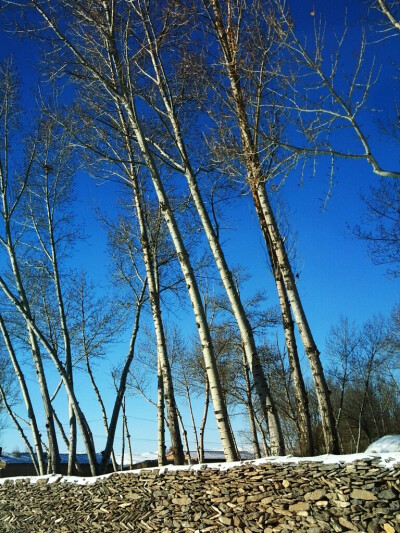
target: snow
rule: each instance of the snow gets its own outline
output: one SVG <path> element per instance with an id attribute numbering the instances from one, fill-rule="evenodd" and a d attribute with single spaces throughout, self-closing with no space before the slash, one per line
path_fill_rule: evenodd
<path id="1" fill-rule="evenodd" d="M 157 460 L 159 455 L 155 452 L 143 452 L 141 453 L 133 453 L 132 456 L 132 464 L 140 463 L 144 461 L 151 460 Z M 131 461 L 130 455 L 127 453 L 124 454 L 123 462 L 124 466 L 129 465 Z M 116 460 L 118 464 L 121 464 L 121 455 L 116 454 Z"/>
<path id="2" fill-rule="evenodd" d="M 32 464 L 32 460 L 29 454 L 22 454 L 18 456 L 16 456 L 8 454 L 3 453 L 0 457 L 0 461 L 5 463 L 8 464 Z"/>
<path id="3" fill-rule="evenodd" d="M 385 453 L 400 453 L 400 435 L 387 435 L 370 444 L 366 450 L 366 453 L 374 453 L 378 454 Z"/>
<path id="4" fill-rule="evenodd" d="M 201 464 L 179 466 L 171 465 L 164 466 L 159 468 L 159 473 L 161 474 L 167 471 L 190 470 L 199 470 L 207 467 L 224 471 L 236 466 L 244 464 L 252 464 L 257 465 L 274 463 L 297 464 L 304 462 L 319 462 L 323 464 L 336 464 L 341 465 L 363 460 L 368 460 L 376 458 L 380 458 L 379 465 L 383 467 L 391 468 L 396 464 L 400 464 L 400 435 L 390 435 L 380 439 L 370 445 L 364 453 L 342 455 L 326 454 L 313 457 L 296 457 L 291 455 L 283 456 L 273 456 L 260 459 L 234 462 L 209 463 Z M 55 475 L 35 476 L 30 476 L 26 478 L 32 483 L 36 483 L 39 479 L 47 479 L 47 483 L 73 483 L 79 485 L 85 485 L 92 484 L 102 479 L 105 479 L 113 475 L 118 475 L 123 472 L 116 472 L 94 477 L 84 477 Z M 139 462 L 148 459 L 154 459 L 157 455 L 151 452 L 140 454 L 135 454 L 134 461 Z M 0 484 L 10 480 L 21 480 L 21 477 L 0 478 Z M 152 470 L 153 468 L 148 469 L 141 469 L 128 471 L 124 470 L 124 474 L 128 473 L 137 474 L 143 470 Z"/>
<path id="5" fill-rule="evenodd" d="M 27 453 L 22 453 L 17 456 L 4 453 L 0 457 L 0 461 L 4 462 L 7 464 L 32 464 L 32 460 L 31 456 Z M 84 453 L 76 453 L 77 461 L 81 464 L 89 464 L 88 456 Z M 68 463 L 68 454 L 64 453 L 60 453 L 60 459 L 61 463 Z M 96 454 L 96 458 L 99 463 L 102 458 L 101 454 Z"/>

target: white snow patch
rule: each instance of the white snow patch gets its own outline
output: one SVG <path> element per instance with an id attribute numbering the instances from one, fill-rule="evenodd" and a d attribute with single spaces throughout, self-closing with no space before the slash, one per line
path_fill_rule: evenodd
<path id="1" fill-rule="evenodd" d="M 400 435 L 387 435 L 370 444 L 366 449 L 366 453 L 382 454 L 383 453 L 400 453 Z"/>
<path id="2" fill-rule="evenodd" d="M 305 462 L 319 462 L 323 464 L 345 464 L 357 461 L 380 458 L 379 465 L 383 467 L 391 468 L 395 464 L 400 464 L 400 451 L 398 452 L 367 452 L 355 454 L 341 455 L 328 454 L 312 457 L 276 456 L 253 460 L 233 462 L 210 463 L 180 466 L 170 465 L 164 466 L 159 468 L 159 474 L 169 471 L 188 470 L 200 470 L 204 468 L 218 469 L 222 471 L 244 464 L 252 464 L 256 465 L 274 463 L 278 464 L 283 463 L 297 464 Z M 28 479 L 30 483 L 35 483 L 41 479 L 47 479 L 49 483 L 71 483 L 79 485 L 86 485 L 95 483 L 99 480 L 123 473 L 137 474 L 144 470 L 155 470 L 153 468 L 135 470 L 109 473 L 101 476 L 93 477 L 64 476 L 60 475 L 30 476 L 24 479 Z M 22 477 L 14 477 L 12 478 L 0 478 L 0 484 L 10 480 L 14 481 L 23 479 Z"/>
<path id="3" fill-rule="evenodd" d="M 132 456 L 132 464 L 134 464 L 142 462 L 148 460 L 157 460 L 158 456 L 157 452 L 143 452 L 139 453 L 133 453 Z M 124 467 L 129 465 L 131 461 L 131 459 L 130 454 L 126 453 L 125 452 L 123 459 L 123 463 Z M 121 454 L 116 454 L 116 460 L 119 465 L 121 464 Z"/>

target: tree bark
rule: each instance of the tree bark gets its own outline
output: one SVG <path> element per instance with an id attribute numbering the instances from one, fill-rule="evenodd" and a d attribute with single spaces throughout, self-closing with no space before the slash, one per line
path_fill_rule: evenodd
<path id="1" fill-rule="evenodd" d="M 270 236 L 267 232 L 263 232 L 277 290 L 281 312 L 283 326 L 286 346 L 291 375 L 293 380 L 293 386 L 298 419 L 300 456 L 312 456 L 314 452 L 310 411 L 309 410 L 308 397 L 301 369 L 296 340 L 292 313 L 285 286 L 274 250 L 271 243 Z"/>
<path id="2" fill-rule="evenodd" d="M 249 418 L 252 441 L 255 459 L 261 458 L 261 453 L 257 433 L 254 414 L 254 410 L 251 390 L 251 386 L 248 366 L 245 354 L 243 354 L 243 370 L 245 378 L 246 388 L 247 406 Z"/>
<path id="3" fill-rule="evenodd" d="M 160 359 L 157 355 L 157 410 L 158 432 L 158 436 L 157 440 L 158 446 L 158 465 L 161 466 L 167 464 L 166 453 L 165 435 L 164 402 L 164 384 Z"/>
<path id="4" fill-rule="evenodd" d="M 204 436 L 206 423 L 208 415 L 209 403 L 210 389 L 208 379 L 205 375 L 205 397 L 204 410 L 199 432 L 199 441 L 200 439 L 199 446 L 200 450 L 199 457 L 199 464 L 204 463 Z"/>
<path id="5" fill-rule="evenodd" d="M 329 393 L 319 356 L 319 352 L 316 346 L 300 300 L 290 263 L 265 188 L 265 181 L 257 150 L 255 145 L 249 120 L 247 115 L 245 102 L 236 60 L 236 44 L 225 27 L 219 0 L 202 0 L 210 17 L 225 60 L 225 67 L 231 90 L 232 99 L 235 107 L 235 113 L 240 134 L 243 153 L 247 174 L 247 179 L 252 195 L 257 214 L 267 246 L 269 242 L 275 255 L 297 326 L 309 361 L 317 396 L 324 436 L 326 452 L 339 453 L 339 445 Z"/>
<path id="6" fill-rule="evenodd" d="M 324 437 L 326 453 L 340 453 L 340 449 L 333 410 L 330 399 L 330 392 L 328 388 L 320 359 L 320 353 L 316 345 L 304 311 L 291 266 L 287 256 L 286 250 L 275 219 L 265 188 L 265 184 L 260 181 L 256 190 L 252 190 L 254 202 L 264 236 L 270 239 L 272 248 L 276 258 L 290 304 L 309 363 L 314 383 L 320 414 Z"/>
<path id="7" fill-rule="evenodd" d="M 254 380 L 257 393 L 265 416 L 269 423 L 272 452 L 279 455 L 284 455 L 284 442 L 277 410 L 261 365 L 254 338 L 253 332 L 234 282 L 233 278 L 217 235 L 203 200 L 190 160 L 184 140 L 179 119 L 175 110 L 169 85 L 158 49 L 157 40 L 148 13 L 139 1 L 140 6 L 136 10 L 141 19 L 148 45 L 148 52 L 151 58 L 154 71 L 154 78 L 165 107 L 166 114 L 171 126 L 175 143 L 180 155 L 182 172 L 187 180 L 188 186 L 205 233 L 225 290 L 227 294 L 233 313 L 239 329 L 247 360 Z"/>

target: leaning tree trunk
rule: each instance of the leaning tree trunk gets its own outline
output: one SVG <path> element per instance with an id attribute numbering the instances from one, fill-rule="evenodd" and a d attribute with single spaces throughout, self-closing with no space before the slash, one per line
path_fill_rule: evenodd
<path id="1" fill-rule="evenodd" d="M 264 236 L 276 285 L 280 306 L 285 339 L 291 375 L 293 380 L 293 386 L 298 419 L 300 454 L 302 456 L 312 456 L 314 449 L 313 444 L 311 418 L 309 408 L 308 397 L 301 369 L 294 329 L 294 324 L 291 310 L 285 287 L 275 253 L 272 247 L 269 234 L 264 233 Z"/>
<path id="2" fill-rule="evenodd" d="M 158 433 L 157 444 L 158 442 L 158 465 L 161 466 L 167 464 L 166 456 L 165 433 L 164 405 L 164 386 L 161 365 L 159 356 L 157 358 L 157 411 Z"/>
<path id="3" fill-rule="evenodd" d="M 24 312 L 24 316 L 26 324 L 28 339 L 30 347 L 35 370 L 42 399 L 45 416 L 48 441 L 48 447 L 49 451 L 48 460 L 48 469 L 49 473 L 58 473 L 60 466 L 60 459 L 52 407 L 43 365 L 42 357 L 36 336 L 31 325 L 32 318 L 29 303 L 22 282 L 14 251 L 9 249 L 9 253 L 13 272 L 16 285 Z"/>
<path id="4" fill-rule="evenodd" d="M 102 415 L 103 423 L 105 430 L 106 436 L 108 436 L 109 430 L 109 426 L 107 417 L 106 408 L 99 389 L 95 380 L 90 362 L 86 344 L 86 336 L 83 327 L 82 334 L 83 349 L 86 365 L 86 369 L 95 394 L 97 400 L 99 404 Z M 111 453 L 111 458 L 114 471 L 117 471 L 117 463 L 114 448 L 112 448 Z"/>
<path id="5" fill-rule="evenodd" d="M 133 100 L 126 102 L 126 110 L 129 116 L 130 124 L 151 177 L 160 206 L 162 214 L 169 230 L 185 280 L 194 313 L 200 339 L 201 346 L 210 385 L 210 391 L 217 423 L 223 448 L 227 461 L 234 461 L 238 459 L 223 393 L 209 329 L 197 281 L 194 275 L 192 266 L 172 209 L 161 179 L 151 151 L 146 140 L 137 116 Z"/>
<path id="6" fill-rule="evenodd" d="M 180 155 L 182 172 L 185 176 L 198 214 L 206 235 L 212 253 L 239 329 L 246 356 L 265 417 L 268 421 L 272 453 L 280 455 L 284 455 L 284 442 L 277 410 L 261 365 L 254 338 L 253 331 L 249 322 L 217 235 L 205 205 L 194 173 L 183 137 L 180 122 L 174 107 L 174 103 L 158 49 L 157 41 L 152 31 L 151 22 L 141 5 L 138 9 L 141 18 L 148 44 L 148 51 L 151 57 L 154 73 L 154 78 L 165 107 L 166 115 L 170 123 L 175 143 Z"/>
<path id="7" fill-rule="evenodd" d="M 160 206 L 163 217 L 169 230 L 186 283 L 189 296 L 191 301 L 200 338 L 206 370 L 208 375 L 217 423 L 225 455 L 229 462 L 237 459 L 232 431 L 229 424 L 227 411 L 212 344 L 212 342 L 198 285 L 189 259 L 189 255 L 186 249 L 173 212 L 168 199 L 152 154 L 149 148 L 137 116 L 133 100 L 127 98 L 125 102 L 125 108 L 127 112 L 132 130 L 137 141 L 143 158 L 150 174 Z"/>
<path id="8" fill-rule="evenodd" d="M 23 316 L 25 320 L 29 345 L 31 350 L 32 357 L 38 381 L 39 389 L 42 397 L 43 407 L 45 412 L 49 451 L 49 459 L 48 464 L 51 472 L 58 472 L 60 463 L 59 453 L 51 402 L 44 371 L 42 358 L 37 340 L 30 324 L 32 317 L 29 303 L 23 282 L 17 258 L 11 230 L 7 188 L 2 175 L 3 187 L 1 197 L 2 202 L 5 238 L 3 242 L 7 251 L 16 288 L 20 299 L 21 305 L 24 310 Z"/>
<path id="9" fill-rule="evenodd" d="M 255 457 L 257 459 L 261 458 L 261 453 L 258 439 L 256 426 L 255 421 L 253 401 L 252 396 L 250 379 L 248 366 L 245 354 L 243 354 L 243 372 L 245 377 L 247 405 L 251 432 L 253 448 Z"/>
<path id="10" fill-rule="evenodd" d="M 339 444 L 330 397 L 319 356 L 319 352 L 316 346 L 300 300 L 290 263 L 288 259 L 283 241 L 265 189 L 264 177 L 246 108 L 245 101 L 237 66 L 236 45 L 232 34 L 227 31 L 222 14 L 219 0 L 202 0 L 207 8 L 212 10 L 211 20 L 224 57 L 224 62 L 230 86 L 238 126 L 240 133 L 243 155 L 247 173 L 247 178 L 260 224 L 266 239 L 266 246 L 270 242 L 278 264 L 293 313 L 309 362 L 314 382 L 324 434 L 326 452 L 339 453 Z"/>
<path id="11" fill-rule="evenodd" d="M 36 337 L 29 324 L 27 324 L 30 345 L 36 373 L 43 403 L 46 421 L 46 426 L 48 438 L 48 446 L 49 450 L 48 457 L 48 473 L 60 473 L 60 458 L 56 433 L 52 406 L 44 371 L 42 358 Z"/>
<path id="12" fill-rule="evenodd" d="M 167 350 L 164 328 L 161 311 L 157 275 L 157 259 L 153 255 L 148 234 L 147 227 L 137 175 L 134 163 L 135 160 L 128 133 L 129 129 L 122 111 L 117 103 L 117 109 L 127 152 L 129 159 L 129 176 L 135 202 L 136 213 L 139 225 L 140 239 L 147 278 L 150 303 L 156 338 L 157 346 L 157 360 L 160 367 L 160 375 L 163 381 L 163 399 L 166 404 L 168 423 L 175 464 L 184 464 L 184 454 L 178 419 L 176 409 L 175 396 L 171 371 Z M 159 460 L 163 459 L 159 454 Z"/>
<path id="13" fill-rule="evenodd" d="M 185 379 L 185 391 L 188 403 L 188 406 L 191 418 L 193 430 L 193 434 L 195 441 L 197 456 L 198 461 L 199 461 L 200 453 L 200 449 L 198 435 L 192 404 L 189 387 L 186 378 Z"/>
<path id="14" fill-rule="evenodd" d="M 324 436 L 326 453 L 340 453 L 339 443 L 333 410 L 330 399 L 330 392 L 328 388 L 320 359 L 320 353 L 316 345 L 309 326 L 297 288 L 292 269 L 286 251 L 283 240 L 281 236 L 266 192 L 264 183 L 259 182 L 257 191 L 252 191 L 256 208 L 264 234 L 268 233 L 271 243 L 283 280 L 286 292 L 305 350 L 310 366 L 316 393 Z"/>
<path id="15" fill-rule="evenodd" d="M 19 384 L 26 408 L 30 427 L 32 434 L 36 456 L 33 462 L 38 475 L 43 475 L 46 473 L 45 468 L 45 464 L 42 444 L 36 418 L 31 399 L 24 375 L 20 367 L 18 360 L 2 315 L 0 313 L 0 327 L 3 337 L 4 343 L 7 349 L 16 376 Z M 11 411 L 7 409 L 17 427 L 20 428 L 20 426 L 16 418 L 12 416 Z M 26 438 L 21 427 L 20 433 L 22 432 L 25 442 Z M 34 456 L 32 452 L 31 454 L 32 458 Z"/>
<path id="16" fill-rule="evenodd" d="M 210 390 L 208 379 L 206 374 L 205 379 L 205 393 L 204 410 L 202 420 L 199 431 L 199 456 L 198 458 L 199 464 L 204 463 L 204 440 L 205 428 L 208 415 Z"/>
<path id="17" fill-rule="evenodd" d="M 46 350 L 61 377 L 67 394 L 73 406 L 76 417 L 81 431 L 82 437 L 86 450 L 92 475 L 97 475 L 97 463 L 93 440 L 91 433 L 86 420 L 77 400 L 73 389 L 70 385 L 68 377 L 63 364 L 58 357 L 58 355 L 43 333 L 29 314 L 23 304 L 15 296 L 9 288 L 2 276 L 0 276 L 0 287 L 11 303 L 24 319 L 35 337 L 37 337 Z"/>
<path id="18" fill-rule="evenodd" d="M 47 194 L 45 199 L 46 203 L 47 220 L 51 254 L 50 254 L 53 273 L 53 279 L 55 288 L 61 328 L 64 343 L 65 361 L 65 366 L 72 388 L 73 386 L 73 372 L 72 355 L 70 335 L 66 315 L 63 294 L 62 296 L 61 284 L 56 245 L 56 240 L 54 234 L 54 222 L 52 214 L 52 209 L 51 202 L 48 195 L 48 188 L 46 188 Z M 75 414 L 70 400 L 68 400 L 69 420 L 70 433 L 69 436 L 68 461 L 67 474 L 72 476 L 76 458 L 77 434 L 77 427 Z"/>

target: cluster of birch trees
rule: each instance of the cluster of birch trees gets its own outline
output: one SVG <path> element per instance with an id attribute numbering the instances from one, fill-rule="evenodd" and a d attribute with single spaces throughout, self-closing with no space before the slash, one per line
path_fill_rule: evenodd
<path id="1" fill-rule="evenodd" d="M 35 112 L 28 133 L 23 134 L 27 109 L 19 98 L 18 78 L 11 60 L 4 61 L 0 74 L 0 179 L 2 251 L 0 325 L 4 356 L 12 366 L 26 410 L 26 418 L 15 415 L 12 398 L 1 382 L 0 399 L 31 454 L 38 472 L 58 471 L 60 438 L 69 451 L 69 472 L 75 470 L 77 433 L 81 435 L 93 474 L 103 471 L 113 453 L 115 434 L 127 387 L 134 378 L 135 350 L 145 311 L 150 314 L 156 349 L 159 462 L 165 463 L 165 431 L 167 427 L 176 464 L 184 462 L 184 450 L 176 389 L 189 395 L 194 378 L 189 369 L 195 366 L 211 402 L 226 460 L 240 458 L 227 409 L 229 372 L 239 374 L 256 450 L 258 434 L 263 436 L 264 452 L 282 455 L 289 444 L 286 427 L 290 418 L 291 442 L 302 456 L 318 451 L 341 452 L 338 417 L 290 261 L 285 234 L 273 208 L 273 196 L 291 172 L 317 164 L 319 158 L 353 158 L 387 180 L 399 177 L 400 172 L 381 167 L 361 118 L 378 73 L 369 61 L 368 34 L 360 32 L 360 48 L 344 74 L 339 66 L 348 52 L 345 36 L 325 55 L 323 23 L 316 17 L 314 39 L 305 39 L 290 12 L 290 4 L 277 0 L 4 0 L 4 16 L 25 39 L 37 39 L 42 54 L 41 75 L 48 83 L 36 98 L 41 111 Z M 279 303 L 279 317 L 272 318 L 283 328 L 285 348 L 280 352 L 260 343 L 256 331 L 272 317 L 256 316 L 242 299 L 238 278 L 226 258 L 220 230 L 222 205 L 238 195 L 250 196 L 269 260 Z M 90 277 L 73 269 L 74 253 L 81 237 L 74 215 L 74 180 L 84 171 L 115 184 L 115 194 L 121 195 L 124 211 L 115 219 L 99 214 L 109 236 L 114 282 L 119 288 L 119 301 L 107 301 L 91 284 Z M 198 334 L 196 348 L 187 352 L 187 359 L 172 356 L 163 310 L 165 298 L 189 300 Z M 93 369 L 93 359 L 107 354 L 111 342 L 130 327 L 130 342 L 123 364 L 113 375 L 116 393 L 114 405 L 104 405 Z M 94 438 L 73 378 L 83 366 L 91 382 L 102 412 L 107 440 L 100 465 L 96 462 Z M 384 27 L 392 39 L 398 39 L 395 3 L 374 2 L 374 33 Z M 29 360 L 35 371 L 46 420 L 46 435 L 41 435 L 23 366 Z M 217 298 L 210 299 L 200 282 L 207 267 L 213 269 L 221 290 Z M 68 397 L 68 431 L 53 404 L 61 389 Z M 280 368 L 289 367 L 281 386 L 288 383 L 285 403 L 274 379 Z M 313 384 L 307 387 L 299 361 L 304 350 Z M 48 367 L 60 375 L 57 390 L 49 390 Z M 206 248 L 210 267 L 199 261 L 199 247 Z M 225 365 L 226 353 L 237 362 Z M 218 312 L 227 319 L 213 321 Z"/>

